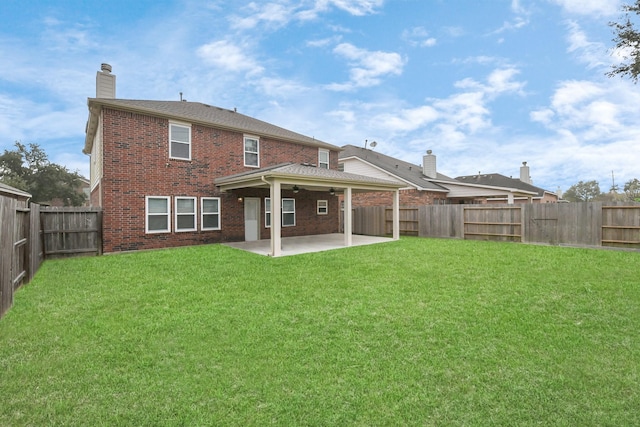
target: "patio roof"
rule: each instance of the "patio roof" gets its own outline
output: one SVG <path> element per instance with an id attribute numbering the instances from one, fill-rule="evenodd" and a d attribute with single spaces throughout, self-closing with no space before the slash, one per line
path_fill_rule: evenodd
<path id="1" fill-rule="evenodd" d="M 216 179 L 215 184 L 222 191 L 226 191 L 241 188 L 254 187 L 269 188 L 272 181 L 276 179 L 285 187 L 294 185 L 311 187 L 307 190 L 316 191 L 328 191 L 331 187 L 338 191 L 349 186 L 354 192 L 371 191 L 392 191 L 403 187 L 402 183 L 329 169 L 320 168 L 313 165 L 290 163 L 282 164 Z"/>

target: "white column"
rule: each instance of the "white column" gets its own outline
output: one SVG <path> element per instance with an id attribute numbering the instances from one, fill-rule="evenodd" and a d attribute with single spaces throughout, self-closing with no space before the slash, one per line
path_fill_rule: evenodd
<path id="1" fill-rule="evenodd" d="M 509 192 L 508 195 L 508 204 L 514 204 L 514 197 L 513 193 Z"/>
<path id="2" fill-rule="evenodd" d="M 275 180 L 270 187 L 271 211 L 271 256 L 276 257 L 281 256 L 281 217 L 282 219 L 281 210 L 281 185 L 279 181 Z"/>
<path id="3" fill-rule="evenodd" d="M 352 246 L 352 191 L 351 187 L 347 187 L 344 192 L 344 239 L 344 243 L 346 247 Z"/>
<path id="4" fill-rule="evenodd" d="M 393 240 L 399 240 L 400 236 L 400 222 L 399 217 L 400 195 L 399 190 L 395 190 L 393 200 Z"/>

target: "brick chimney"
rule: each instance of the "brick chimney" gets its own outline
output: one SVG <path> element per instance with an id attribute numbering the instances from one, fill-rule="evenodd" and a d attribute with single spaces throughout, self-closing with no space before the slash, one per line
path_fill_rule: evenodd
<path id="1" fill-rule="evenodd" d="M 436 156 L 432 154 L 432 150 L 427 150 L 427 154 L 423 156 L 423 174 L 428 177 L 434 179 L 437 177 L 436 160 Z"/>
<path id="2" fill-rule="evenodd" d="M 520 168 L 520 180 L 525 183 L 531 184 L 530 171 L 526 161 L 524 161 L 523 163 L 522 161 L 522 165 Z"/>
<path id="3" fill-rule="evenodd" d="M 96 77 L 96 98 L 104 98 L 115 99 L 116 95 L 116 76 L 113 74 L 111 74 L 112 69 L 111 65 L 106 63 L 102 63 L 101 67 L 101 71 L 98 71 Z"/>

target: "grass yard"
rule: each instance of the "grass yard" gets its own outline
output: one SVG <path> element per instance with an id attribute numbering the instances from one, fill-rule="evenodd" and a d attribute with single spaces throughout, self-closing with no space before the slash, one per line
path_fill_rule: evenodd
<path id="1" fill-rule="evenodd" d="M 501 425 L 640 426 L 640 253 L 466 241 L 404 238 L 396 242 L 274 259 L 216 245 L 45 262 L 32 283 L 17 292 L 14 306 L 0 322 L 0 426 L 81 425 L 191 426 L 202 425 L 342 425 L 346 426 L 403 425 Z"/>

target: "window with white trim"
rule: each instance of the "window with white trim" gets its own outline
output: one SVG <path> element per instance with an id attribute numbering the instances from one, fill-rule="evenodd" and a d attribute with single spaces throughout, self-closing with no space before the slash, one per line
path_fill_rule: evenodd
<path id="1" fill-rule="evenodd" d="M 244 165 L 250 167 L 259 167 L 259 138 L 255 137 L 244 136 Z"/>
<path id="2" fill-rule="evenodd" d="M 326 200 L 318 200 L 317 203 L 317 215 L 327 215 L 328 213 L 328 201 Z"/>
<path id="3" fill-rule="evenodd" d="M 195 231 L 197 229 L 196 212 L 196 197 L 175 197 L 175 232 Z"/>
<path id="4" fill-rule="evenodd" d="M 145 201 L 146 220 L 145 229 L 145 233 L 166 233 L 170 231 L 170 197 L 162 196 L 146 196 Z"/>
<path id="5" fill-rule="evenodd" d="M 169 157 L 173 159 L 187 160 L 191 160 L 191 128 L 190 126 L 173 123 L 169 123 L 170 152 Z"/>
<path id="6" fill-rule="evenodd" d="M 295 215 L 295 199 L 289 198 L 282 198 L 282 227 L 291 226 L 296 226 Z"/>
<path id="7" fill-rule="evenodd" d="M 269 198 L 265 198 L 265 228 L 270 228 L 271 226 L 271 199 Z"/>
<path id="8" fill-rule="evenodd" d="M 329 169 L 329 150 L 319 149 L 318 156 L 318 167 L 320 168 Z"/>
<path id="9" fill-rule="evenodd" d="M 201 197 L 201 230 L 221 230 L 220 213 L 220 198 Z"/>

